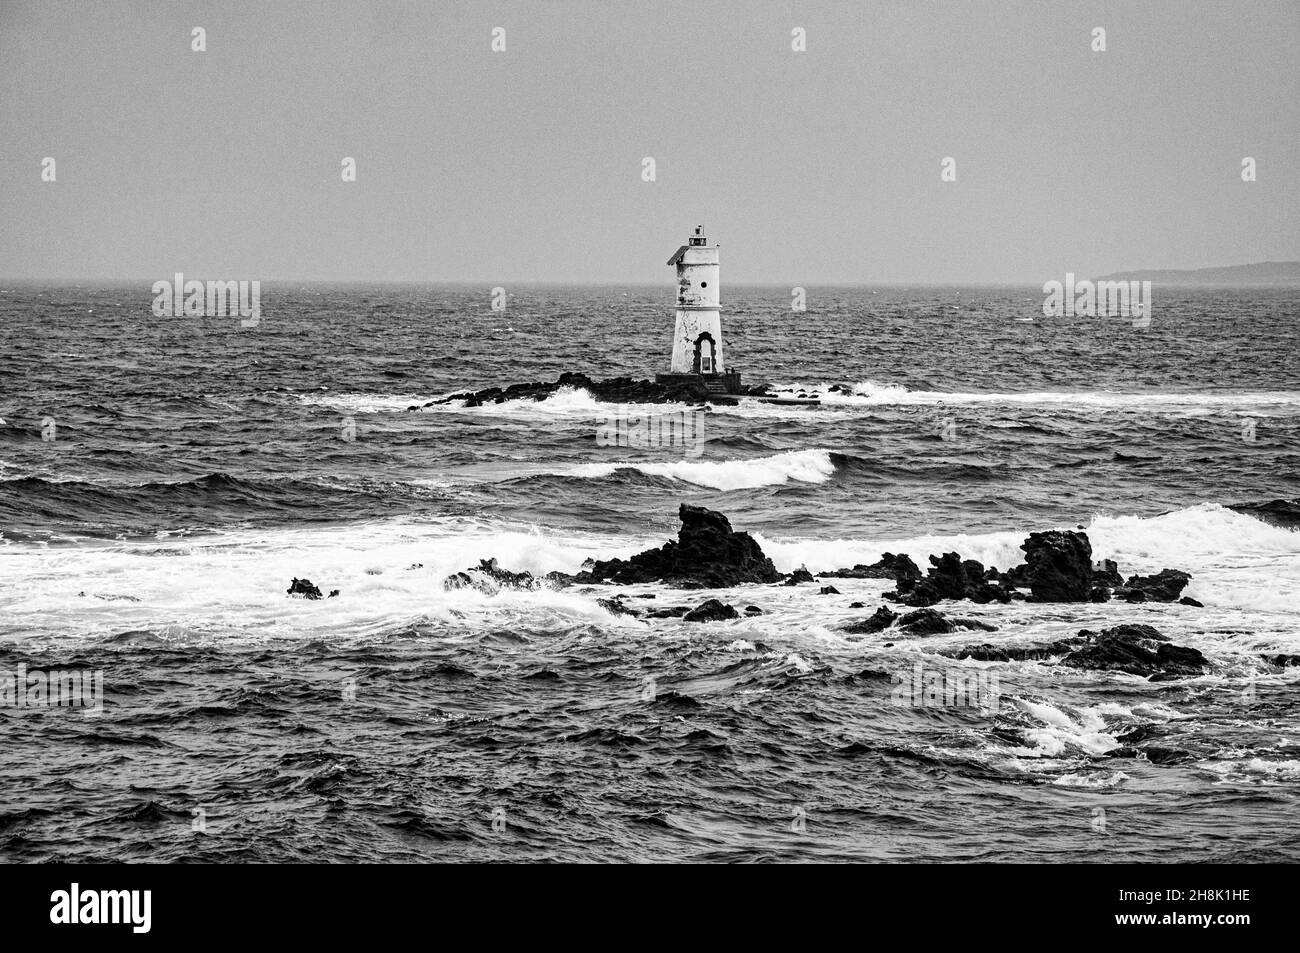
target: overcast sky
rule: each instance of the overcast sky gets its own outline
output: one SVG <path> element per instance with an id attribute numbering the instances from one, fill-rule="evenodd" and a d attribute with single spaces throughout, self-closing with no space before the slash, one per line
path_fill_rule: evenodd
<path id="1" fill-rule="evenodd" d="M 91 278 L 342 279 L 655 283 L 670 280 L 665 261 L 698 222 L 721 247 L 725 281 L 787 283 L 1043 281 L 1123 269 L 1195 267 L 1300 258 L 1300 5 L 1293 0 L 1131 2 L 845 0 L 838 2 L 515 0 L 508 2 L 19 2 L 0 0 L 0 277 Z M 341 181 L 342 157 L 357 159 L 357 182 Z M 1241 181 L 1242 157 L 1256 158 L 1258 181 Z M 792 28 L 807 30 L 807 52 L 791 51 Z M 43 157 L 56 159 L 57 182 L 41 182 Z M 956 182 L 940 181 L 943 157 L 956 159 Z M 205 28 L 207 52 L 190 50 L 194 26 Z M 1105 27 L 1107 52 L 1092 52 L 1092 29 Z M 491 51 L 493 27 L 506 29 L 506 52 Z M 642 158 L 655 158 L 657 181 L 642 181 Z"/>

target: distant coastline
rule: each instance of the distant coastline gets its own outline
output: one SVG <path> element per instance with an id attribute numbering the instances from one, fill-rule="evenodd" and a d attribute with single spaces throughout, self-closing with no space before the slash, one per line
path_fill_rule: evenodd
<path id="1" fill-rule="evenodd" d="M 1139 280 L 1168 285 L 1234 285 L 1269 286 L 1300 285 L 1300 261 L 1269 261 L 1249 264 L 1184 270 L 1168 269 L 1116 272 L 1100 276 L 1095 281 Z"/>

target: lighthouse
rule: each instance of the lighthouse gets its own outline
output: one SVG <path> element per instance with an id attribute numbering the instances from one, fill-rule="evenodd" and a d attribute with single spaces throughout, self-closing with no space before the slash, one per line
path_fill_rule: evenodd
<path id="1" fill-rule="evenodd" d="M 720 314 L 719 248 L 715 245 L 709 245 L 701 227 L 697 225 L 687 244 L 680 247 L 666 263 L 676 269 L 676 314 L 669 374 L 656 375 L 659 380 L 695 378 L 711 393 L 733 393 L 739 391 L 739 373 L 727 373 L 723 353 Z"/>

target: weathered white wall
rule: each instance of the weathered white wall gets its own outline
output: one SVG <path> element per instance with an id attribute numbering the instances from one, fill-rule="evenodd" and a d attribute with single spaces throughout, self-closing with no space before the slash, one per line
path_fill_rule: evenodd
<path id="1" fill-rule="evenodd" d="M 671 371 L 675 373 L 689 373 L 694 371 L 695 342 L 700 334 L 707 331 L 715 342 L 715 372 L 720 373 L 724 371 L 719 307 L 720 303 L 720 273 L 718 248 L 714 246 L 692 246 L 687 248 L 677 266 L 677 309 L 672 356 Z"/>
<path id="2" fill-rule="evenodd" d="M 709 332 L 715 343 L 715 372 L 720 373 L 724 371 L 722 342 L 719 310 L 678 310 L 676 314 L 672 359 L 670 370 L 675 373 L 690 373 L 694 371 L 695 341 L 702 332 Z"/>

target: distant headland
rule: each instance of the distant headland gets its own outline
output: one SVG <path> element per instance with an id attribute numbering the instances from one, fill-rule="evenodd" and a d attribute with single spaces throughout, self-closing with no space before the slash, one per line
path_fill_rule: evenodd
<path id="1" fill-rule="evenodd" d="M 1097 277 L 1096 281 L 1146 280 L 1165 285 L 1300 285 L 1300 261 L 1269 261 L 1257 263 L 1186 270 L 1163 269 L 1159 270 L 1117 272 Z"/>

